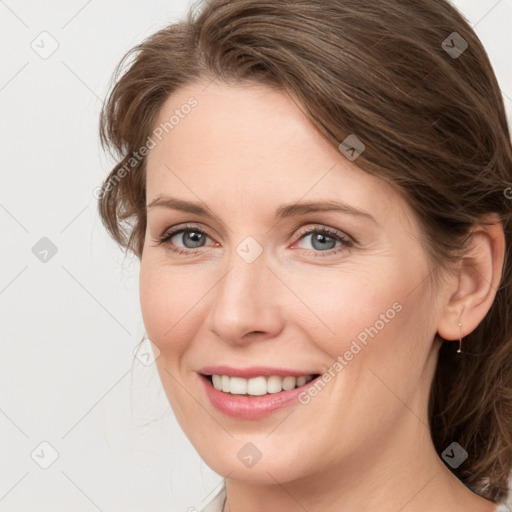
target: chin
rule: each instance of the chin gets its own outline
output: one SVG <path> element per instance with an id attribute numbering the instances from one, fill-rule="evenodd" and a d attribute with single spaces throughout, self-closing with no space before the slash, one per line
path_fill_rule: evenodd
<path id="1" fill-rule="evenodd" d="M 302 465 L 306 459 L 299 449 L 287 454 L 278 447 L 264 447 L 262 443 L 257 440 L 251 441 L 249 435 L 247 441 L 237 439 L 233 440 L 225 446 L 217 445 L 220 449 L 212 451 L 211 446 L 194 446 L 205 463 L 215 472 L 225 478 L 258 485 L 275 485 L 276 481 L 283 484 L 306 477 L 312 472 L 310 466 Z M 260 446 L 259 455 L 256 446 Z"/>

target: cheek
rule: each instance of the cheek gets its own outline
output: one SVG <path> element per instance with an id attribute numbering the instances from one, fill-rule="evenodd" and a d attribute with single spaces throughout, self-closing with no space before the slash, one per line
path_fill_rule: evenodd
<path id="1" fill-rule="evenodd" d="M 195 319 L 200 312 L 198 302 L 205 291 L 199 287 L 199 282 L 182 267 L 173 268 L 148 251 L 141 261 L 139 284 L 140 303 L 145 329 L 148 337 L 160 351 L 160 356 L 156 360 L 156 366 L 168 399 L 175 416 L 186 433 L 190 430 L 189 422 L 200 415 L 196 408 L 195 402 L 190 400 L 190 396 L 183 390 L 182 375 L 180 371 L 180 364 L 192 338 L 198 323 Z"/>
<path id="2" fill-rule="evenodd" d="M 154 343 L 160 348 L 159 344 L 165 331 L 166 327 L 164 320 L 164 312 L 168 306 L 167 288 L 162 285 L 158 270 L 151 263 L 144 254 L 141 264 L 139 280 L 139 291 L 141 310 L 147 335 L 151 340 Z"/>
<path id="3" fill-rule="evenodd" d="M 342 269 L 321 270 L 298 274 L 288 281 L 302 301 L 294 300 L 289 303 L 297 312 L 304 310 L 303 318 L 308 318 L 309 330 L 314 339 L 320 337 L 322 346 L 334 357 L 349 349 L 351 340 L 358 339 L 362 344 L 388 330 L 390 325 L 397 322 L 402 310 L 407 287 L 392 267 L 366 268 L 362 271 L 352 265 L 348 265 Z"/>
<path id="4" fill-rule="evenodd" d="M 165 354 L 171 353 L 176 354 L 182 352 L 186 346 L 186 341 L 192 335 L 187 331 L 195 324 L 194 317 L 200 312 L 200 301 L 204 291 L 200 284 L 200 279 L 187 271 L 182 267 L 173 268 L 160 262 L 148 255 L 141 260 L 139 287 L 141 310 L 147 335 L 152 342 Z"/>
<path id="5" fill-rule="evenodd" d="M 418 414 L 423 404 L 414 394 L 418 393 L 430 345 L 427 294 L 425 286 L 417 286 L 424 275 L 421 268 L 397 264 L 392 267 L 379 266 L 379 272 L 368 271 L 364 273 L 349 272 L 337 275 L 331 280 L 316 279 L 319 286 L 312 287 L 310 279 L 296 279 L 295 284 L 300 284 L 309 306 L 322 321 L 310 314 L 301 324 L 303 331 L 307 330 L 308 338 L 324 353 L 326 390 L 317 393 L 304 395 L 300 398 L 312 417 L 322 417 L 330 441 L 342 439 L 339 450 L 330 450 L 326 457 L 340 457 L 340 453 L 370 439 L 382 439 L 404 410 L 403 402 L 410 404 Z M 316 439 L 316 424 L 306 424 L 301 427 L 306 438 Z M 321 450 L 324 442 L 320 440 L 314 449 Z M 368 420 L 362 423 L 361 418 Z"/>
<path id="6" fill-rule="evenodd" d="M 410 260 L 403 260 L 396 256 L 380 262 L 376 265 L 347 265 L 342 269 L 333 269 L 329 272 L 313 270 L 306 274 L 297 273 L 287 281 L 305 302 L 293 301 L 296 319 L 301 318 L 301 328 L 324 353 L 327 368 L 342 357 L 341 365 L 352 374 L 368 374 L 367 368 L 382 368 L 390 378 L 392 373 L 398 376 L 402 372 L 405 386 L 406 375 L 421 369 L 429 349 L 428 341 L 434 334 L 428 302 L 427 280 L 418 286 L 428 271 L 427 262 L 417 258 L 412 265 Z"/>

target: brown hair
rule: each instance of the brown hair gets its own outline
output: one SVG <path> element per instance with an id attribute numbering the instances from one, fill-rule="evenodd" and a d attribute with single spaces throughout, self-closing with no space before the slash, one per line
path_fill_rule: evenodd
<path id="1" fill-rule="evenodd" d="M 512 150 L 502 96 L 484 48 L 466 21 L 446 0 L 381 0 L 375 3 L 361 0 L 280 0 L 211 0 L 198 11 L 191 10 L 186 20 L 170 25 L 131 50 L 116 67 L 115 82 L 100 116 L 102 145 L 114 150 L 119 161 L 103 184 L 98 205 L 102 221 L 117 243 L 141 257 L 146 226 L 145 197 L 145 158 L 133 157 L 147 142 L 164 101 L 178 88 L 204 79 L 235 83 L 259 83 L 287 92 L 321 132 L 336 148 L 349 134 L 355 134 L 367 146 L 356 162 L 359 167 L 387 181 L 403 195 L 420 220 L 435 279 L 463 254 L 464 241 L 472 225 L 481 224 L 488 213 L 496 213 L 503 224 L 507 250 L 501 282 L 491 309 L 477 328 L 464 339 L 464 349 L 474 355 L 456 354 L 455 343 L 443 343 L 431 392 L 429 413 L 432 438 L 439 454 L 455 440 L 469 453 L 467 461 L 452 471 L 473 491 L 496 502 L 508 497 L 507 481 L 512 467 L 512 262 L 508 254 L 512 241 L 511 191 L 512 177 Z M 459 56 L 449 50 L 464 48 L 464 40 L 468 46 Z"/>

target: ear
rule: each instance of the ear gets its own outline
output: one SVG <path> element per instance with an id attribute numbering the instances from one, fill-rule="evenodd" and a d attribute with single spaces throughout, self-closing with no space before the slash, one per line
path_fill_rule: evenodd
<path id="1" fill-rule="evenodd" d="M 447 340 L 456 340 L 469 334 L 479 325 L 491 307 L 500 283 L 504 260 L 505 250 L 505 241 L 502 224 L 497 216 L 493 214 L 484 220 L 492 225 L 475 225 L 466 243 L 467 251 L 461 260 L 458 275 L 454 276 L 453 286 L 438 323 L 438 335 Z"/>

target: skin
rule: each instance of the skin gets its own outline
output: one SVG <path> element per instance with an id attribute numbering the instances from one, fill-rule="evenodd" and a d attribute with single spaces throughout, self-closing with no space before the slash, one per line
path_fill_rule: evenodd
<path id="1" fill-rule="evenodd" d="M 319 134 L 288 95 L 260 86 L 237 86 L 203 82 L 182 87 L 168 98 L 155 125 L 164 122 L 192 96 L 199 104 L 150 151 L 147 162 L 147 205 L 163 195 L 198 203 L 214 214 L 213 218 L 160 206 L 149 208 L 140 275 L 140 299 L 147 335 L 161 353 L 156 361 L 162 383 L 177 420 L 205 462 L 226 479 L 227 510 L 248 512 L 265 510 L 296 511 L 492 511 L 496 505 L 472 493 L 453 476 L 434 449 L 427 424 L 428 396 L 436 365 L 439 343 L 433 341 L 436 331 L 447 340 L 459 340 L 459 318 L 465 335 L 476 327 L 492 304 L 503 264 L 504 242 L 500 224 L 473 230 L 467 259 L 436 288 L 431 282 L 429 261 L 421 242 L 421 230 L 409 206 L 387 183 L 359 169 Z M 325 373 L 364 328 L 371 326 L 397 301 L 403 308 L 306 406 L 296 403 L 264 419 L 252 420 L 227 417 L 210 404 L 197 372 L 205 365 L 225 364 L 235 367 L 264 366 L 300 369 L 307 373 Z M 277 220 L 275 214 L 279 205 L 316 200 L 340 200 L 371 215 L 373 219 L 341 212 L 323 211 Z M 313 241 L 315 233 L 301 236 L 299 229 L 328 227 L 353 241 L 352 247 L 329 238 L 328 256 Z M 185 222 L 206 233 L 198 249 L 181 233 L 161 245 L 157 239 Z M 264 252 L 249 264 L 235 250 L 248 235 L 256 239 Z M 262 458 L 249 469 L 236 454 L 249 441 L 262 453 Z M 190 255 L 171 251 L 188 247 Z"/>

